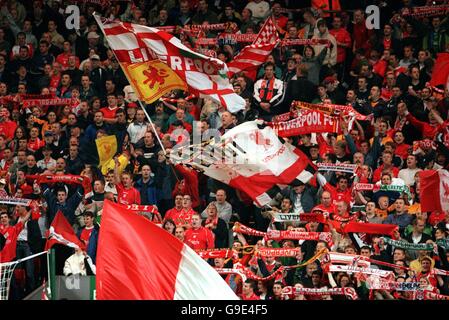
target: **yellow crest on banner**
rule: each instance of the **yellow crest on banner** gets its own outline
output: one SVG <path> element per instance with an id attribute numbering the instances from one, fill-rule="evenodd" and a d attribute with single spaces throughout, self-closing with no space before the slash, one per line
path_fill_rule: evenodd
<path id="1" fill-rule="evenodd" d="M 108 135 L 110 136 L 105 136 L 97 139 L 95 140 L 98 152 L 99 158 L 100 166 L 102 166 L 106 163 L 112 159 L 117 152 L 118 148 L 117 144 L 117 140 L 116 136 L 112 135 Z"/>
<path id="2" fill-rule="evenodd" d="M 187 86 L 183 80 L 166 64 L 159 60 L 153 60 L 144 62 L 131 64 L 125 63 L 121 64 L 126 75 L 139 98 L 147 103 L 152 103 L 168 92 L 176 89 L 187 90 Z"/>

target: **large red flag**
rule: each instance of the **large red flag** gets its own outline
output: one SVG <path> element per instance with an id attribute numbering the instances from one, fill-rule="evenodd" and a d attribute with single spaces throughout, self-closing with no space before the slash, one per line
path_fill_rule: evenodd
<path id="1" fill-rule="evenodd" d="M 446 86 L 448 82 L 449 74 L 449 53 L 438 53 L 437 56 L 434 67 L 431 80 L 430 79 L 430 84 L 433 86 L 444 85 Z"/>
<path id="2" fill-rule="evenodd" d="M 169 233 L 143 217 L 120 205 L 105 200 L 102 217 L 102 224 L 99 236 L 97 256 L 97 278 L 96 283 L 97 299 L 102 300 L 162 300 L 185 299 L 237 299 L 236 295 L 215 270 L 203 260 L 191 249 Z"/>
<path id="3" fill-rule="evenodd" d="M 85 251 L 85 246 L 76 235 L 72 227 L 67 220 L 61 211 L 58 211 L 50 227 L 49 232 L 47 236 L 47 240 L 45 250 L 49 250 L 54 244 L 62 244 L 74 248 L 79 248 Z"/>
<path id="4" fill-rule="evenodd" d="M 420 182 L 420 186 L 419 190 L 420 198 L 421 210 L 427 212 L 433 211 L 437 211 L 442 212 L 449 211 L 449 171 L 441 169 L 443 170 L 426 170 L 419 172 Z"/>

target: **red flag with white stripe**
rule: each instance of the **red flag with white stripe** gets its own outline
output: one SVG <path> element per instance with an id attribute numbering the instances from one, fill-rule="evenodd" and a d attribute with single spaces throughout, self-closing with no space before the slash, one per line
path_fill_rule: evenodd
<path id="1" fill-rule="evenodd" d="M 243 48 L 239 54 L 228 64 L 230 76 L 243 71 L 246 71 L 247 75 L 254 80 L 256 77 L 257 68 L 266 61 L 267 57 L 271 54 L 272 51 L 280 41 L 277 31 L 271 16 L 265 21 L 265 22 L 253 43 Z"/>
<path id="2" fill-rule="evenodd" d="M 98 300 L 207 300 L 211 299 L 224 300 L 238 300 L 237 296 L 216 271 L 194 251 L 165 230 L 155 225 L 143 217 L 115 203 L 105 200 L 102 217 L 102 225 L 99 235 L 97 257 L 97 270 L 96 287 Z"/>
<path id="3" fill-rule="evenodd" d="M 54 244 L 61 244 L 72 248 L 85 250 L 85 245 L 81 241 L 76 235 L 72 227 L 67 220 L 61 211 L 58 211 L 48 231 L 47 240 L 45 250 L 49 250 Z"/>
<path id="4" fill-rule="evenodd" d="M 440 170 L 426 170 L 419 172 L 420 182 L 420 186 L 419 191 L 420 197 L 421 211 L 430 211 L 449 212 L 449 171 L 442 169 Z"/>
<path id="5" fill-rule="evenodd" d="M 118 21 L 111 21 L 95 16 L 98 23 L 135 91 L 136 91 L 140 98 L 148 103 L 154 102 L 164 94 L 174 89 L 188 90 L 191 94 L 202 97 L 207 96 L 224 106 L 232 113 L 244 109 L 245 105 L 244 99 L 235 93 L 227 77 L 228 69 L 227 65 L 221 60 L 203 55 L 194 51 L 187 47 L 176 37 L 159 29 L 136 24 Z"/>

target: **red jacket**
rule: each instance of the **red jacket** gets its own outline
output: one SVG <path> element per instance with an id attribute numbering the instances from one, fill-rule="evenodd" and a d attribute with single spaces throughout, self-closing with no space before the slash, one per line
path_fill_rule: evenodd
<path id="1" fill-rule="evenodd" d="M 6 242 L 4 248 L 0 252 L 0 262 L 3 263 L 12 261 L 16 256 L 16 252 L 17 238 L 19 234 L 22 230 L 24 226 L 23 222 L 19 222 L 14 226 L 9 226 L 5 227 L 2 225 L 0 225 L 0 232 L 5 238 Z"/>
<path id="2" fill-rule="evenodd" d="M 207 228 L 201 226 L 201 227 L 197 229 L 191 228 L 186 231 L 184 241 L 188 246 L 195 250 L 213 249 L 215 247 L 214 243 L 215 239 L 215 236 L 212 231 Z"/>
<path id="3" fill-rule="evenodd" d="M 198 186 L 199 182 L 198 178 L 198 174 L 195 170 L 187 168 L 179 164 L 174 167 L 182 176 L 182 179 L 176 183 L 174 190 L 172 194 L 174 199 L 175 195 L 182 194 L 182 195 L 186 194 L 190 195 L 192 199 L 192 207 L 195 208 L 200 205 L 200 200 Z"/>
<path id="4" fill-rule="evenodd" d="M 371 34 L 373 33 L 373 31 L 366 28 L 365 21 L 364 19 L 361 23 L 353 25 L 353 33 L 352 33 L 355 46 L 355 50 L 365 47 L 365 46 L 369 39 Z"/>
<path id="5" fill-rule="evenodd" d="M 346 29 L 342 28 L 338 30 L 333 29 L 329 30 L 329 33 L 334 36 L 337 42 L 346 44 L 350 49 L 351 47 L 352 41 L 351 37 L 349 33 Z M 337 45 L 337 63 L 342 63 L 345 61 L 346 57 L 346 52 L 347 48 Z"/>

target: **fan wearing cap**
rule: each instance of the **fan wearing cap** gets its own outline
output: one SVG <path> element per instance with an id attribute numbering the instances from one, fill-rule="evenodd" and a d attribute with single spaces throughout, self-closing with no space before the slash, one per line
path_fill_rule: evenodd
<path id="1" fill-rule="evenodd" d="M 91 70 L 89 76 L 91 82 L 93 86 L 93 87 L 97 93 L 102 94 L 106 92 L 106 88 L 105 84 L 108 77 L 107 72 L 101 65 L 100 56 L 97 54 L 95 54 L 90 57 L 91 65 Z"/>
<path id="2" fill-rule="evenodd" d="M 314 195 L 317 191 L 309 185 L 305 185 L 302 181 L 295 179 L 291 184 L 290 188 L 286 188 L 282 191 L 282 195 L 289 198 L 293 205 L 293 212 L 298 213 L 310 212 L 315 205 L 315 199 Z"/>

